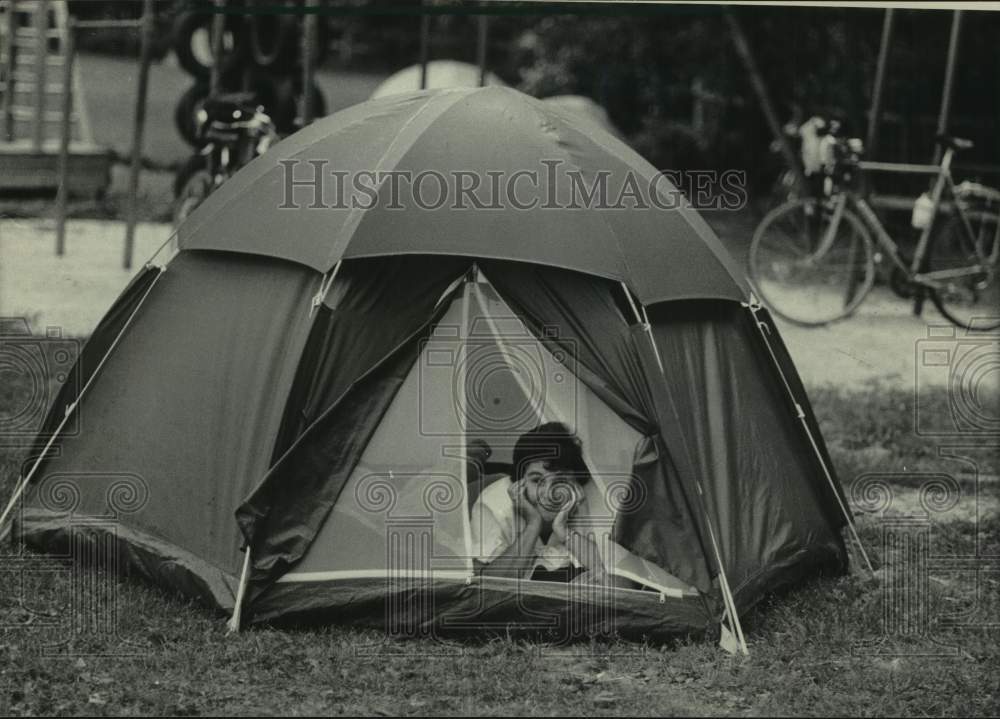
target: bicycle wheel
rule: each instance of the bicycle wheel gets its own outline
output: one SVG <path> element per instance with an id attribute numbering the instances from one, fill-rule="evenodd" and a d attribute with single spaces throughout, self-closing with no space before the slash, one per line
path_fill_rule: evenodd
<path id="1" fill-rule="evenodd" d="M 174 190 L 175 198 L 173 210 L 173 224 L 176 229 L 207 197 L 213 190 L 213 178 L 208 169 L 206 158 L 199 153 L 191 156 L 178 173 L 174 183 Z"/>
<path id="2" fill-rule="evenodd" d="M 845 209 L 831 235 L 831 222 L 835 214 L 823 200 L 808 198 L 788 202 L 767 214 L 755 231 L 749 255 L 750 276 L 765 303 L 773 313 L 791 322 L 806 326 L 821 326 L 850 315 L 863 300 L 873 285 L 875 270 L 869 234 L 861 220 L 852 212 Z"/>
<path id="3" fill-rule="evenodd" d="M 213 18 L 211 13 L 189 11 L 180 13 L 174 20 L 172 43 L 179 65 L 195 79 L 206 80 L 210 78 L 215 59 L 212 44 L 212 28 Z M 242 64 L 246 51 L 244 39 L 243 18 L 236 15 L 227 15 L 224 26 L 221 67 L 224 74 L 239 68 Z"/>
<path id="4" fill-rule="evenodd" d="M 1000 217 L 995 213 L 978 210 L 966 211 L 965 216 L 974 235 L 970 237 L 960 216 L 952 215 L 934 239 L 931 255 L 928 262 L 928 278 L 937 281 L 930 295 L 941 314 L 957 326 L 974 330 L 991 330 L 1000 327 L 1000 283 L 998 259 L 1000 252 Z"/>

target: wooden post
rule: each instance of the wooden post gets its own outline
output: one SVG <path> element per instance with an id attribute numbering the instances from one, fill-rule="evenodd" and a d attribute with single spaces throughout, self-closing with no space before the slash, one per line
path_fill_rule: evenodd
<path id="1" fill-rule="evenodd" d="M 692 116 L 691 125 L 696 137 L 699 138 L 699 142 L 703 142 L 705 135 L 705 97 L 704 84 L 701 76 L 697 76 L 692 80 L 691 87 L 691 93 L 693 101 L 692 108 Z"/>
<path id="2" fill-rule="evenodd" d="M 4 134 L 6 142 L 13 142 L 14 138 L 13 98 L 16 90 L 14 75 L 16 67 L 16 55 L 14 38 L 17 30 L 16 11 L 16 0 L 8 0 L 7 7 L 7 35 L 8 39 L 7 50 L 4 54 L 4 77 L 6 83 L 3 100 Z"/>
<path id="3" fill-rule="evenodd" d="M 154 0 L 143 0 L 143 12 L 141 28 L 140 66 L 135 111 L 129 182 L 129 211 L 126 230 L 123 258 L 123 268 L 129 270 L 132 266 L 136 225 L 138 220 L 138 187 L 141 164 L 148 89 L 148 79 L 151 56 L 151 46 L 154 16 Z"/>
<path id="4" fill-rule="evenodd" d="M 421 67 L 420 74 L 420 89 L 423 90 L 427 88 L 428 76 L 429 46 L 430 20 L 430 16 L 424 13 L 421 15 L 420 36 L 420 63 Z"/>
<path id="5" fill-rule="evenodd" d="M 75 57 L 75 30 L 74 21 L 71 16 L 67 22 L 63 53 L 64 59 L 62 83 L 62 110 L 60 143 L 58 161 L 58 179 L 56 213 L 56 255 L 62 257 L 65 253 L 65 235 L 69 189 L 68 167 L 71 136 L 73 105 L 73 68 Z"/>
<path id="6" fill-rule="evenodd" d="M 959 48 L 960 33 L 963 11 L 955 10 L 953 14 L 953 20 L 951 28 L 944 81 L 941 104 L 937 127 L 937 134 L 943 134 L 947 132 L 950 116 L 950 109 L 953 91 L 954 74 Z M 934 165 L 940 162 L 943 151 L 941 145 L 936 145 L 934 156 Z"/>
<path id="7" fill-rule="evenodd" d="M 886 68 L 891 42 L 894 14 L 894 10 L 888 7 L 885 11 L 875 77 L 869 114 L 865 148 L 867 156 L 874 159 L 876 149 L 877 135 L 880 120 Z"/>
<path id="8" fill-rule="evenodd" d="M 49 9 L 48 0 L 37 0 L 34 21 L 34 27 L 36 34 L 36 41 L 34 55 L 35 75 L 33 145 L 36 152 L 41 152 L 44 138 L 45 120 L 45 92 L 47 68 L 47 48 L 48 14 Z"/>
<path id="9" fill-rule="evenodd" d="M 489 18 L 485 15 L 481 15 L 477 17 L 478 23 L 477 52 L 477 62 L 480 72 L 479 86 L 482 87 L 486 85 L 487 69 L 486 65 L 487 61 L 488 26 Z"/>
<path id="10" fill-rule="evenodd" d="M 210 75 L 210 95 L 214 96 L 220 92 L 221 78 L 221 59 L 224 52 L 223 41 L 224 37 L 226 16 L 222 11 L 225 7 L 225 0 L 213 0 L 216 8 L 212 18 L 211 35 L 211 48 L 213 60 Z"/>
<path id="11" fill-rule="evenodd" d="M 319 0 L 306 0 L 306 13 L 303 19 L 303 29 L 301 49 L 302 55 L 302 110 L 301 115 L 303 128 L 313 121 L 312 89 L 314 82 L 314 61 L 316 57 L 317 27 L 318 18 L 316 12 L 319 5 Z"/>
<path id="12" fill-rule="evenodd" d="M 806 186 L 800 162 L 783 131 L 779 120 L 773 106 L 764 81 L 753 55 L 747 38 L 736 16 L 727 8 L 724 13 L 735 48 L 745 66 L 753 88 L 772 134 L 779 145 L 783 158 L 795 175 L 797 183 L 801 189 Z"/>

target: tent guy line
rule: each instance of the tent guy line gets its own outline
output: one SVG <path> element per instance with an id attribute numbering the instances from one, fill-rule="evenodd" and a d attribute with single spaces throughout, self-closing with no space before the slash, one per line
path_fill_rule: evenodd
<path id="1" fill-rule="evenodd" d="M 166 268 L 165 265 L 158 268 L 158 274 L 152 282 L 103 357 L 74 400 L 65 409 L 63 417 L 34 461 L 29 471 L 20 478 L 9 501 L 0 517 L 0 539 L 6 537 L 10 529 L 9 520 L 13 521 L 12 514 L 22 497 L 24 492 L 55 442 L 78 407 L 83 397 L 112 353 L 128 327 L 134 319 L 143 303 Z"/>

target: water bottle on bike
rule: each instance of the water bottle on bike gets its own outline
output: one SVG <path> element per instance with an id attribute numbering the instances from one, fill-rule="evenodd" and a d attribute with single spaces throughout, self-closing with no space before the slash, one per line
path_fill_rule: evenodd
<path id="1" fill-rule="evenodd" d="M 892 270 L 890 288 L 903 298 L 913 298 L 915 311 L 922 311 L 924 296 L 932 300 L 944 317 L 961 327 L 979 331 L 1000 328 L 1000 191 L 973 183 L 954 184 L 950 166 L 955 152 L 971 148 L 971 141 L 948 136 L 936 138 L 944 150 L 939 166 L 861 161 L 863 146 L 859 139 L 840 138 L 832 126 L 820 144 L 822 171 L 812 176 L 821 178 L 822 188 L 812 196 L 793 199 L 770 211 L 756 228 L 750 250 L 750 277 L 766 306 L 776 315 L 803 326 L 820 326 L 850 316 L 873 288 L 877 262 L 888 261 Z M 912 220 L 919 233 L 912 256 L 906 258 L 857 187 L 860 171 L 923 173 L 933 177 L 933 189 L 915 203 Z"/>

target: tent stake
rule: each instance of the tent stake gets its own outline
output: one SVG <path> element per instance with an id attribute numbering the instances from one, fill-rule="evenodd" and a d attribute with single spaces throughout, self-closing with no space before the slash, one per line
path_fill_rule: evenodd
<path id="1" fill-rule="evenodd" d="M 831 473 L 820 451 L 815 438 L 806 420 L 805 413 L 797 399 L 772 348 L 767 336 L 767 325 L 758 319 L 756 314 L 761 306 L 752 293 L 748 303 L 740 303 L 751 312 L 753 321 L 766 347 L 774 365 L 777 370 L 788 395 L 794 404 L 797 416 L 804 429 L 825 476 L 836 498 L 840 509 L 846 521 L 851 535 L 869 571 L 875 573 L 872 564 L 857 531 L 851 514 L 841 498 Z"/>
<path id="2" fill-rule="evenodd" d="M 165 267 L 161 267 L 159 273 L 147 289 L 91 375 L 73 402 L 67 406 L 62 419 L 28 472 L 19 481 L 9 501 L 0 518 L 0 538 L 5 537 L 7 521 L 19 501 L 32 478 L 82 399 L 89 388 L 129 327 L 155 285 L 165 271 Z"/>
<path id="3" fill-rule="evenodd" d="M 696 484 L 704 513 L 710 540 L 719 570 L 720 590 L 723 596 L 723 600 L 732 625 L 735 630 L 741 653 L 745 655 L 749 654 L 734 600 L 725 570 L 721 553 L 710 517 L 708 513 L 700 481 Z"/>
<path id="4" fill-rule="evenodd" d="M 725 571 L 721 553 L 704 497 L 704 493 L 699 479 L 695 484 L 699 497 L 715 559 L 719 568 L 718 576 L 726 614 L 730 617 L 730 621 L 736 633 L 740 651 L 745 655 L 749 654 L 734 600 Z M 622 282 L 622 287 L 635 315 L 636 321 L 642 326 L 654 352 L 661 375 L 665 378 L 663 361 L 654 336 L 645 306 L 637 305 L 624 282 Z"/>
<path id="5" fill-rule="evenodd" d="M 227 634 L 236 633 L 240 632 L 242 610 L 242 606 L 244 599 L 249 576 L 249 571 L 251 564 L 251 550 L 249 544 L 245 550 L 238 590 L 235 598 L 233 614 L 227 624 Z"/>

